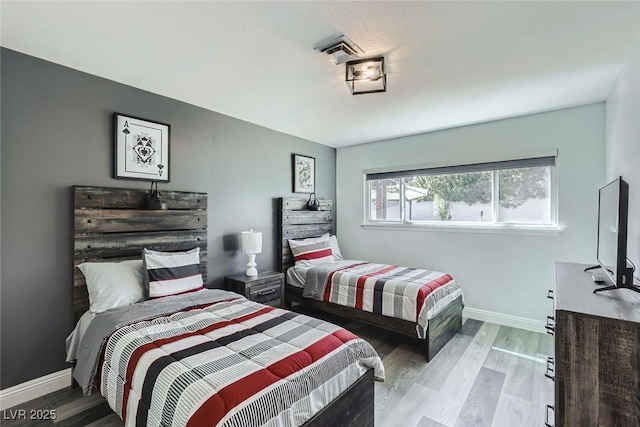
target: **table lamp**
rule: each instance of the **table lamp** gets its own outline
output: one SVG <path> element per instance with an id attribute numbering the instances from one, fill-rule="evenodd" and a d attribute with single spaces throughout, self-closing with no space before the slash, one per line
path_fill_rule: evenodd
<path id="1" fill-rule="evenodd" d="M 256 232 L 251 229 L 250 231 L 245 231 L 241 232 L 240 240 L 241 246 L 241 252 L 249 256 L 249 260 L 247 267 L 246 275 L 250 277 L 257 276 L 258 273 L 256 268 L 255 257 L 256 254 L 261 253 L 262 249 L 262 232 Z"/>

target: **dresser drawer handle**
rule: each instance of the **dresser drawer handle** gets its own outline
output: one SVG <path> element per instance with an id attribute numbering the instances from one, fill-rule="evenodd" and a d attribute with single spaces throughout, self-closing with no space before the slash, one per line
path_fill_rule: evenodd
<path id="1" fill-rule="evenodd" d="M 277 292 L 277 289 L 271 289 L 269 290 L 261 291 L 257 293 L 257 296 L 263 296 L 272 294 Z"/>
<path id="2" fill-rule="evenodd" d="M 554 406 L 546 404 L 545 417 L 545 421 L 544 423 L 545 427 L 554 427 L 553 425 L 549 423 L 549 409 L 550 409 L 555 412 Z"/>
<path id="3" fill-rule="evenodd" d="M 555 381 L 555 365 L 554 358 L 552 357 L 548 357 L 547 359 L 545 376 L 553 381 Z"/>
<path id="4" fill-rule="evenodd" d="M 553 300 L 554 298 L 554 292 L 551 288 L 550 290 L 548 290 L 547 298 Z"/>
<path id="5" fill-rule="evenodd" d="M 546 329 L 548 334 L 553 335 L 554 335 L 555 328 L 554 323 L 555 321 L 553 316 L 547 316 L 547 322 L 545 326 L 545 330 Z"/>

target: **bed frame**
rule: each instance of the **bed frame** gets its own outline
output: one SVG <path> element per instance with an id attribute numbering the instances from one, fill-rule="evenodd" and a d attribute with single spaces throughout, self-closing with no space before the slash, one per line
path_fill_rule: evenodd
<path id="1" fill-rule="evenodd" d="M 406 336 L 411 342 L 423 348 L 429 362 L 460 329 L 462 325 L 462 296 L 455 299 L 448 306 L 429 321 L 426 339 L 417 339 L 416 334 L 416 323 L 389 317 L 327 302 L 310 299 L 303 297 L 301 288 L 285 284 L 285 306 L 290 307 L 293 302 L 343 317 L 356 320 Z M 289 239 L 299 239 L 320 236 L 325 233 L 333 231 L 333 200 L 320 200 L 320 211 L 310 211 L 306 209 L 306 200 L 294 198 L 278 198 L 278 205 L 279 216 L 278 227 L 279 236 L 278 243 L 278 270 L 284 273 L 295 264 L 288 242 Z"/>
<path id="2" fill-rule="evenodd" d="M 162 201 L 167 203 L 167 210 L 147 210 L 144 203 L 149 190 L 100 187 L 73 186 L 74 196 L 74 258 L 73 311 L 76 322 L 89 307 L 88 294 L 84 277 L 76 266 L 84 261 L 101 262 L 140 259 L 143 247 L 164 251 L 180 251 L 200 247 L 200 266 L 204 280 L 207 284 L 207 193 L 168 191 L 162 191 Z M 374 426 L 374 379 L 372 369 L 313 417 L 305 423 L 304 427 L 349 426 L 353 421 L 362 426 Z"/>

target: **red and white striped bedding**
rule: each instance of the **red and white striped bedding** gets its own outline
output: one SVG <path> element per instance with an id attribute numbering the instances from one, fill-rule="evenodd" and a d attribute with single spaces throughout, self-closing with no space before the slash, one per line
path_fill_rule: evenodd
<path id="1" fill-rule="evenodd" d="M 173 314 L 131 324 L 118 329 L 107 339 L 99 375 L 99 388 L 114 410 L 128 425 L 195 426 L 220 426 L 301 425 L 345 390 L 371 367 L 379 380 L 384 378 L 384 369 L 376 351 L 365 341 L 335 325 L 299 314 L 238 298 L 189 309 Z"/>
<path id="2" fill-rule="evenodd" d="M 462 290 L 457 282 L 448 274 L 435 271 L 358 261 L 341 261 L 312 267 L 307 270 L 303 296 L 400 319 L 416 323 L 417 336 L 423 339 L 430 319 L 455 299 L 462 295 Z"/>

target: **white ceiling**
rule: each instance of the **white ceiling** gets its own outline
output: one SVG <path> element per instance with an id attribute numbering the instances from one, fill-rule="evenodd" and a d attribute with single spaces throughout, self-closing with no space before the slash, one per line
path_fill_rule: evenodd
<path id="1" fill-rule="evenodd" d="M 228 2 L 185 1 L 157 2 L 46 1 L 1 1 L 1 44 L 5 47 L 287 133 L 334 147 L 344 146 L 605 100 L 635 39 L 640 35 L 640 1 L 626 2 Z M 352 96 L 344 81 L 344 65 L 336 66 L 313 49 L 321 40 L 344 33 L 364 50 L 367 56 L 385 55 L 388 74 L 387 93 Z"/>

